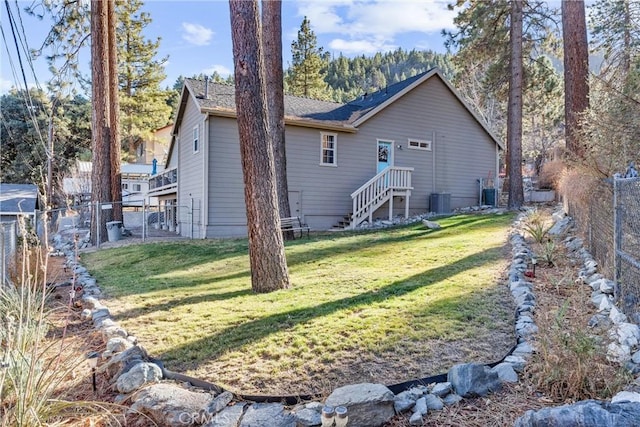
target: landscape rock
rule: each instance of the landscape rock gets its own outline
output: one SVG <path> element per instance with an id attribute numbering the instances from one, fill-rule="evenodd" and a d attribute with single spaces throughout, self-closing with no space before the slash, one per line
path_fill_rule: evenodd
<path id="1" fill-rule="evenodd" d="M 441 383 L 436 383 L 433 387 L 431 391 L 431 395 L 432 394 L 439 397 L 443 397 L 451 393 L 453 389 L 452 388 L 452 384 L 449 382 L 443 382 Z"/>
<path id="2" fill-rule="evenodd" d="M 638 346 L 640 342 L 640 326 L 633 324 L 624 322 L 617 325 L 615 332 L 617 339 L 620 344 L 625 345 L 631 348 Z"/>
<path id="3" fill-rule="evenodd" d="M 214 395 L 204 392 L 198 392 L 187 390 L 180 386 L 164 383 L 159 383 L 144 388 L 135 393 L 132 397 L 133 404 L 131 407 L 131 411 L 138 411 L 149 416 L 154 422 L 160 426 L 174 427 L 181 427 L 201 424 L 199 417 L 200 411 L 208 406 Z"/>
<path id="4" fill-rule="evenodd" d="M 607 351 L 606 356 L 608 360 L 622 364 L 631 359 L 631 351 L 628 346 L 616 343 L 610 343 L 607 347 Z"/>
<path id="5" fill-rule="evenodd" d="M 421 413 L 419 412 L 414 412 L 410 418 L 408 423 L 412 426 L 422 426 L 423 424 L 423 418 Z"/>
<path id="6" fill-rule="evenodd" d="M 510 356 L 505 357 L 504 362 L 511 364 L 513 369 L 517 372 L 521 372 L 523 371 L 526 364 L 526 360 L 523 357 L 514 355 L 510 355 Z"/>
<path id="7" fill-rule="evenodd" d="M 394 416 L 394 394 L 385 386 L 381 384 L 364 383 L 344 386 L 333 391 L 326 400 L 325 404 L 335 407 L 338 406 L 343 406 L 347 407 L 349 415 L 349 427 L 372 427 L 381 426 Z"/>
<path id="8" fill-rule="evenodd" d="M 640 364 L 640 350 L 638 351 L 637 351 L 633 354 L 631 359 L 633 363 L 638 364 Z"/>
<path id="9" fill-rule="evenodd" d="M 624 402 L 624 401 L 640 403 L 640 393 L 627 391 L 622 391 L 618 393 L 611 399 L 611 403 Z"/>
<path id="10" fill-rule="evenodd" d="M 612 306 L 611 309 L 609 316 L 615 325 L 622 323 L 627 322 L 627 318 L 626 315 L 621 312 L 614 306 Z"/>
<path id="11" fill-rule="evenodd" d="M 232 406 L 228 406 L 219 413 L 212 416 L 214 417 L 204 420 L 206 424 L 203 424 L 203 427 L 237 427 L 246 407 L 246 402 L 240 402 Z"/>
<path id="12" fill-rule="evenodd" d="M 282 427 L 296 427 L 297 421 L 296 417 L 292 414 L 286 411 L 283 405 L 279 403 L 253 403 L 245 412 L 240 422 L 240 427 L 255 427 L 259 426 Z"/>
<path id="13" fill-rule="evenodd" d="M 162 377 L 162 371 L 156 364 L 143 362 L 135 365 L 129 370 L 118 377 L 116 383 L 116 387 L 120 393 L 129 393 L 138 389 L 146 384 L 159 381 Z"/>
<path id="14" fill-rule="evenodd" d="M 427 407 L 430 410 L 441 410 L 444 408 L 444 404 L 441 398 L 433 394 L 427 394 L 426 396 L 425 394 L 425 399 Z"/>
<path id="15" fill-rule="evenodd" d="M 216 414 L 220 412 L 227 407 L 227 406 L 233 399 L 233 395 L 230 391 L 225 391 L 215 397 L 203 411 L 204 414 L 211 416 Z"/>
<path id="16" fill-rule="evenodd" d="M 601 279 L 600 282 L 600 286 L 599 288 L 602 293 L 612 295 L 614 294 L 615 287 L 615 283 L 612 281 L 605 279 Z"/>
<path id="17" fill-rule="evenodd" d="M 118 377 L 121 373 L 125 372 L 137 363 L 146 362 L 150 361 L 147 352 L 139 345 L 127 349 L 124 351 L 115 355 L 109 359 L 109 357 L 106 363 L 98 368 L 101 371 L 106 371 L 109 377 L 113 378 Z M 107 357 L 110 355 L 103 354 L 103 357 Z"/>
<path id="18" fill-rule="evenodd" d="M 447 406 L 451 406 L 456 404 L 463 400 L 462 396 L 459 395 L 454 393 L 450 393 L 452 394 L 449 394 L 443 398 L 443 403 Z"/>
<path id="19" fill-rule="evenodd" d="M 119 337 L 115 337 L 108 340 L 106 344 L 106 348 L 104 354 L 103 352 L 103 357 L 111 357 L 113 354 L 122 352 L 129 348 L 133 347 L 133 344 L 125 338 Z"/>
<path id="20" fill-rule="evenodd" d="M 105 343 L 114 338 L 119 337 L 125 339 L 128 335 L 126 330 L 116 325 L 111 326 L 107 326 L 102 328 L 102 338 Z M 103 325 L 104 327 L 104 322 Z"/>
<path id="21" fill-rule="evenodd" d="M 415 412 L 419 413 L 424 416 L 425 415 L 427 415 L 428 411 L 427 403 L 425 397 L 420 397 L 422 398 L 417 399 L 414 407 L 413 408 L 413 412 Z"/>
<path id="22" fill-rule="evenodd" d="M 518 376 L 511 364 L 504 362 L 497 365 L 490 370 L 497 372 L 499 378 L 502 382 L 517 383 L 518 381 Z"/>
<path id="23" fill-rule="evenodd" d="M 572 225 L 572 217 L 565 217 L 553 223 L 554 224 L 548 232 L 551 235 L 556 235 L 554 236 L 562 235 L 566 234 L 569 230 Z"/>
<path id="24" fill-rule="evenodd" d="M 321 414 L 319 410 L 308 408 L 305 407 L 294 411 L 294 413 L 297 419 L 297 425 L 300 427 L 306 427 L 319 426 L 321 423 Z"/>
<path id="25" fill-rule="evenodd" d="M 498 374 L 485 365 L 473 363 L 455 364 L 448 372 L 447 380 L 452 384 L 453 390 L 459 395 L 463 397 L 471 397 L 484 396 L 490 392 L 496 391 L 501 388 L 501 383 Z"/>
<path id="26" fill-rule="evenodd" d="M 394 409 L 396 413 L 402 413 L 410 409 L 415 405 L 416 401 L 417 400 L 406 397 L 400 397 L 396 396 L 394 399 Z"/>
<path id="27" fill-rule="evenodd" d="M 545 408 L 537 411 L 530 410 L 516 420 L 514 427 L 568 426 L 593 427 L 637 427 L 640 419 L 640 403 L 634 402 L 625 402 L 611 403 L 588 400 L 569 405 Z"/>

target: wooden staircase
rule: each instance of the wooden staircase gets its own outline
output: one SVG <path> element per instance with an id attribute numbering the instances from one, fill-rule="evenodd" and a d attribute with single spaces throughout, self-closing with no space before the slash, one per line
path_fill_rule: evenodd
<path id="1" fill-rule="evenodd" d="M 353 205 L 352 213 L 346 216 L 335 225 L 333 229 L 353 229 L 366 220 L 372 222 L 374 212 L 388 202 L 389 214 L 389 220 L 393 219 L 393 197 L 406 197 L 405 210 L 405 217 L 408 217 L 409 199 L 413 188 L 411 185 L 411 175 L 414 169 L 405 167 L 389 167 L 376 175 L 351 194 Z"/>

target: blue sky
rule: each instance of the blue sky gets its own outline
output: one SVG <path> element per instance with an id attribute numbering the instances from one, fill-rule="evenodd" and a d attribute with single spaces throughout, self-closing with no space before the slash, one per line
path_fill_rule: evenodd
<path id="1" fill-rule="evenodd" d="M 290 44 L 297 36 L 297 32 L 304 16 L 309 18 L 320 46 L 337 56 L 341 53 L 347 56 L 368 55 L 380 51 L 388 51 L 401 47 L 405 49 L 429 49 L 439 52 L 445 52 L 441 30 L 453 28 L 454 12 L 447 11 L 447 0 L 284 0 L 283 5 L 283 51 L 285 68 L 290 62 Z M 153 21 L 145 30 L 146 38 L 162 37 L 158 57 L 169 56 L 165 71 L 167 75 L 164 85 L 172 85 L 179 75 L 188 76 L 216 71 L 225 76 L 233 72 L 230 23 L 228 2 L 221 0 L 206 1 L 202 0 L 179 1 L 171 0 L 147 0 L 142 9 L 150 14 Z M 0 92 L 5 93 L 11 86 L 16 84 L 11 65 L 19 70 L 5 8 L 2 3 L 1 21 L 6 40 L 2 40 L 0 71 Z M 30 47 L 39 47 L 51 25 L 49 20 L 38 20 L 21 12 L 27 42 Z M 44 57 L 34 61 L 34 69 L 41 86 L 51 77 Z M 22 9 L 33 1 L 14 0 L 9 2 L 15 16 L 16 4 Z M 81 66 L 89 73 L 88 52 L 81 58 Z M 33 72 L 27 71 L 27 78 L 31 86 L 33 80 Z"/>

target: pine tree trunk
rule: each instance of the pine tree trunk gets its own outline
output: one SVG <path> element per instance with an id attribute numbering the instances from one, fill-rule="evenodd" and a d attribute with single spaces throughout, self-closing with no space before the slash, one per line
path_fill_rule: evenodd
<path id="1" fill-rule="evenodd" d="M 110 112 L 109 107 L 107 78 L 108 74 L 108 45 L 107 22 L 107 2 L 99 0 L 91 0 L 91 51 L 92 85 L 92 168 L 91 189 L 93 206 L 91 219 L 92 229 L 91 238 L 93 243 L 97 244 L 105 241 L 107 237 L 106 222 L 111 220 L 111 210 L 96 209 L 96 202 L 103 203 L 111 201 L 110 148 L 110 130 L 108 124 Z M 99 228 L 100 240 L 95 233 Z"/>
<path id="2" fill-rule="evenodd" d="M 510 72 L 507 135 L 507 153 L 509 180 L 508 209 L 519 209 L 524 202 L 522 179 L 522 88 L 523 74 L 522 51 L 522 25 L 523 21 L 522 6 L 522 0 L 513 0 L 511 6 L 510 48 L 511 52 L 510 61 Z"/>
<path id="3" fill-rule="evenodd" d="M 252 289 L 256 292 L 267 292 L 290 287 L 278 209 L 272 146 L 268 142 L 266 102 L 261 44 L 260 27 L 257 1 L 237 0 L 230 0 L 230 8 L 234 65 L 236 108 L 245 191 L 249 244 L 249 253 L 252 281 Z"/>
<path id="4" fill-rule="evenodd" d="M 110 157 L 111 181 L 111 199 L 113 202 L 113 221 L 123 221 L 122 191 L 121 183 L 120 162 L 121 154 L 120 131 L 119 108 L 119 98 L 118 93 L 119 89 L 118 74 L 117 45 L 116 37 L 117 19 L 114 0 L 108 0 L 108 40 L 109 44 L 108 53 L 108 64 L 109 70 L 108 77 L 110 113 L 109 119 L 111 156 Z"/>
<path id="5" fill-rule="evenodd" d="M 580 141 L 580 114 L 588 108 L 589 104 L 588 98 L 589 94 L 588 77 L 588 49 L 584 1 L 580 0 L 562 1 L 562 15 L 564 58 L 565 104 L 565 141 L 567 150 L 578 158 L 583 158 L 585 150 L 584 146 Z"/>
<path id="6" fill-rule="evenodd" d="M 291 213 L 288 194 L 285 136 L 283 86 L 282 41 L 281 0 L 262 0 L 262 30 L 265 65 L 265 72 L 269 133 L 272 143 L 275 167 L 279 214 L 281 218 L 290 217 Z M 288 240 L 294 239 L 293 231 L 284 232 L 284 237 Z"/>

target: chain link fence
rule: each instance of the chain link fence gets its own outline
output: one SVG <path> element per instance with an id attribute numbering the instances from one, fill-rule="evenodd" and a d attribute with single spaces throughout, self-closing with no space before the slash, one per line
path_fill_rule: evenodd
<path id="1" fill-rule="evenodd" d="M 180 206 L 170 203 L 159 205 L 147 205 L 142 201 L 132 206 L 129 200 L 124 206 L 121 202 L 95 203 L 79 203 L 66 208 L 38 212 L 38 219 L 41 225 L 46 221 L 50 234 L 78 234 L 81 239 L 87 239 L 91 235 L 98 236 L 97 241 L 139 240 L 143 241 L 184 237 L 194 238 L 192 231 L 194 226 L 199 227 L 199 211 L 188 206 Z M 92 229 L 91 215 L 95 212 L 98 217 L 97 223 L 106 219 L 107 225 L 106 230 L 98 228 Z M 122 208 L 122 220 L 115 220 L 114 210 Z"/>
<path id="2" fill-rule="evenodd" d="M 579 229 L 585 240 L 585 245 L 599 264 L 599 271 L 607 277 L 615 279 L 618 286 L 617 298 L 622 311 L 636 323 L 640 323 L 640 178 L 625 179 L 603 180 L 595 182 L 586 200 L 584 194 L 580 201 L 572 193 L 565 195 L 569 210 L 569 214 L 573 216 Z"/>
<path id="3" fill-rule="evenodd" d="M 0 286 L 3 286 L 7 281 L 9 277 L 9 269 L 14 266 L 17 260 L 17 221 L 13 221 L 9 222 L 0 222 Z"/>
<path id="4" fill-rule="evenodd" d="M 614 183 L 614 200 L 616 232 L 614 237 L 615 243 L 615 277 L 620 289 L 619 299 L 622 310 L 636 322 L 640 325 L 640 179 L 635 178 L 631 179 L 616 179 Z"/>

